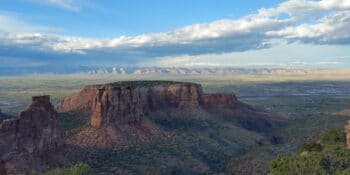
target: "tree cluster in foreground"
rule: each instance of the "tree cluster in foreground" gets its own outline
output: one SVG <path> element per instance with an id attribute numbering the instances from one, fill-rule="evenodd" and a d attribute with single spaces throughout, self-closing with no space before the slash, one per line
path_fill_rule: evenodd
<path id="1" fill-rule="evenodd" d="M 278 156 L 275 160 L 271 161 L 270 166 L 270 174 L 273 175 L 350 175 L 350 150 L 346 148 L 345 144 L 346 140 L 346 136 L 343 130 L 330 129 L 322 134 L 320 141 L 316 142 L 312 142 L 304 143 L 301 147 L 296 154 L 289 156 Z"/>

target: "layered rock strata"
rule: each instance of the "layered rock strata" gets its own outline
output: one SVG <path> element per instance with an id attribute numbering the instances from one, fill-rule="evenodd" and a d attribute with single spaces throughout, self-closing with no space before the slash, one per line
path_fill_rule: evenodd
<path id="1" fill-rule="evenodd" d="M 90 124 L 94 127 L 99 128 L 107 126 L 111 124 L 126 124 L 130 123 L 134 124 L 138 124 L 143 120 L 144 116 L 151 112 L 168 108 L 174 108 L 180 111 L 195 110 L 193 109 L 202 108 L 207 109 L 212 108 L 216 109 L 226 108 L 235 114 L 243 116 L 255 110 L 250 106 L 238 101 L 234 94 L 207 94 L 203 93 L 201 85 L 193 83 L 161 81 L 132 81 L 130 82 L 120 82 L 102 85 L 94 85 L 85 87 L 82 91 L 70 97 L 67 97 L 63 99 L 58 107 L 59 112 L 73 112 L 90 111 L 92 114 Z"/>
<path id="2" fill-rule="evenodd" d="M 57 126 L 57 113 L 54 108 L 50 101 L 50 96 L 37 96 L 32 98 L 32 103 L 28 106 L 26 110 L 22 111 L 17 119 L 8 119 L 3 121 L 0 125 L 0 157 L 2 160 L 8 158 L 9 154 L 25 154 L 42 155 L 55 150 L 60 147 L 63 143 L 61 136 L 60 131 Z"/>
<path id="3" fill-rule="evenodd" d="M 91 120 L 91 125 L 98 128 L 103 126 L 107 126 L 111 123 L 131 123 L 136 124 L 140 123 L 143 118 L 143 116 L 149 112 L 165 108 L 177 108 L 181 110 L 197 108 L 200 107 L 202 100 L 202 89 L 200 85 L 192 83 L 172 82 L 143 81 L 141 82 L 124 82 L 102 85 L 87 86 L 79 93 L 70 97 L 65 98 L 58 107 L 59 112 L 66 112 L 73 111 L 77 112 L 84 111 L 91 111 L 92 115 Z"/>
<path id="4" fill-rule="evenodd" d="M 347 122 L 349 123 L 345 126 L 346 138 L 346 142 L 347 148 L 349 148 L 350 150 L 350 121 Z"/>

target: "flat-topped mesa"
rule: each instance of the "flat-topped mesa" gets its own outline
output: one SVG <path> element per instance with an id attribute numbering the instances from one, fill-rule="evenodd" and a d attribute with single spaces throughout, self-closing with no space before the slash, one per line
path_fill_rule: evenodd
<path id="1" fill-rule="evenodd" d="M 63 143 L 60 132 L 57 126 L 57 113 L 54 108 L 50 101 L 50 96 L 36 96 L 32 98 L 32 103 L 28 106 L 26 110 L 19 113 L 18 119 L 11 119 L 3 121 L 0 125 L 0 155 L 4 155 L 5 153 L 9 153 L 14 150 L 20 153 L 27 153 L 37 155 L 41 155 L 46 153 L 52 151 L 56 150 Z"/>
<path id="2" fill-rule="evenodd" d="M 120 82 L 102 85 L 97 85 L 87 86 L 80 92 L 73 96 L 64 98 L 58 108 L 59 112 L 77 111 L 75 112 L 88 111 L 92 111 L 91 125 L 97 128 L 108 125 L 111 123 L 131 123 L 136 124 L 140 123 L 145 113 L 165 108 L 169 108 L 190 109 L 199 107 L 201 103 L 202 87 L 198 84 L 181 82 L 161 81 L 131 81 L 127 82 Z"/>

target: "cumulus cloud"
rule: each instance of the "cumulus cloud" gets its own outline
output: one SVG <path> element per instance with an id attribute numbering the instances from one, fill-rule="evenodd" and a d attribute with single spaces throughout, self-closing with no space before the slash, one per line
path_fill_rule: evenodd
<path id="1" fill-rule="evenodd" d="M 332 11 L 347 10 L 350 8 L 350 2 L 346 0 L 322 0 L 318 1 L 304 0 L 290 0 L 280 4 L 275 8 L 270 8 L 266 9 L 264 8 L 260 9 L 256 15 L 261 16 L 270 17 L 274 16 L 278 16 L 282 14 L 287 14 L 292 17 L 306 17 L 308 18 L 313 17 L 316 15 L 320 15 L 320 12 Z"/>
<path id="2" fill-rule="evenodd" d="M 227 66 L 234 67 L 306 67 L 344 67 L 349 66 L 349 58 L 347 50 L 350 50 L 350 45 L 337 46 L 305 44 L 295 43 L 291 44 L 285 43 L 267 49 L 259 50 L 251 50 L 243 52 L 237 52 L 218 54 L 185 55 L 179 56 L 173 56 L 161 57 L 140 63 L 140 66 L 150 67 L 155 65 L 163 67 L 184 67 L 182 66 L 197 67 Z"/>
<path id="3" fill-rule="evenodd" d="M 276 31 L 271 31 L 267 32 L 267 35 L 273 37 L 283 38 L 289 41 L 300 41 L 305 43 L 328 44 L 350 44 L 350 34 L 349 30 L 350 26 L 350 11 L 341 11 L 343 12 L 338 12 L 320 19 L 316 24 L 304 24 L 297 26 L 293 26 L 289 27 Z"/>
<path id="4" fill-rule="evenodd" d="M 102 56 L 108 56 L 115 59 L 122 58 L 126 58 L 145 59 L 149 58 L 184 55 L 218 54 L 251 50 L 265 49 L 273 46 L 273 41 L 277 40 L 291 43 L 296 42 L 319 44 L 350 44 L 350 1 L 348 0 L 322 0 L 318 1 L 304 0 L 288 0 L 273 8 L 261 9 L 256 13 L 245 16 L 239 19 L 224 19 L 208 23 L 190 25 L 170 31 L 157 33 L 151 33 L 135 36 L 121 36 L 116 38 L 102 39 L 87 38 L 71 36 L 65 36 L 54 34 L 48 34 L 44 32 L 32 32 L 36 27 L 29 28 L 28 31 L 13 31 L 5 27 L 0 27 L 4 31 L 0 34 L 1 44 L 13 48 L 22 48 L 27 47 L 37 52 L 43 51 L 58 54 L 72 54 Z M 76 0 L 48 0 L 43 2 L 73 10 L 79 10 Z"/>

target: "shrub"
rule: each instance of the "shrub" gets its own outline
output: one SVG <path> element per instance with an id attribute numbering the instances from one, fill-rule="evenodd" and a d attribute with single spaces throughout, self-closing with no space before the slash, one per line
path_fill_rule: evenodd
<path id="1" fill-rule="evenodd" d="M 70 171 L 70 175 L 92 175 L 92 172 L 90 168 L 87 164 L 80 163 L 76 165 L 72 167 L 71 167 L 69 171 Z"/>
<path id="2" fill-rule="evenodd" d="M 304 143 L 301 147 L 300 153 L 301 152 L 305 151 L 312 152 L 318 152 L 322 151 L 322 145 L 320 143 L 314 142 L 306 142 L 308 143 Z"/>
<path id="3" fill-rule="evenodd" d="M 350 150 L 346 148 L 343 144 L 345 140 L 345 134 L 340 130 L 336 130 L 332 129 L 327 131 L 322 135 L 321 140 L 321 144 L 316 142 L 312 142 L 303 144 L 299 153 L 291 156 L 279 156 L 274 160 L 270 162 L 270 174 L 273 175 L 296 175 L 294 174 L 303 175 L 330 175 L 328 174 L 337 175 L 350 175 Z"/>
<path id="4" fill-rule="evenodd" d="M 52 170 L 44 174 L 47 175 L 93 175 L 93 174 L 89 165 L 83 163 L 79 163 L 69 168 L 65 168 L 61 169 L 60 168 Z"/>
<path id="5" fill-rule="evenodd" d="M 329 129 L 329 130 L 323 133 L 321 139 L 321 143 L 326 144 L 341 144 L 345 143 L 346 139 L 346 136 L 343 130 L 337 129 Z"/>

